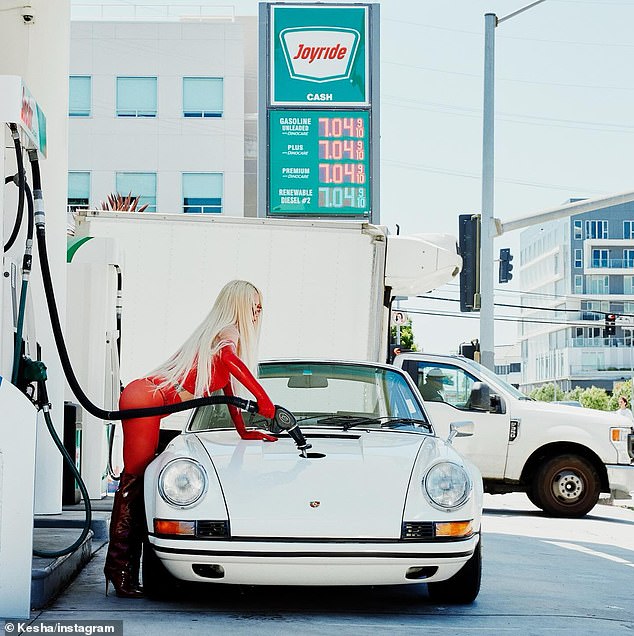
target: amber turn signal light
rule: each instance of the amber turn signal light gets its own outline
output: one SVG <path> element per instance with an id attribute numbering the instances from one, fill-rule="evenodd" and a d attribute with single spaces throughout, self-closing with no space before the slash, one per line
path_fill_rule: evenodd
<path id="1" fill-rule="evenodd" d="M 473 534 L 473 524 L 471 519 L 466 521 L 446 522 L 439 522 L 435 523 L 435 537 L 466 537 Z"/>
<path id="2" fill-rule="evenodd" d="M 195 536 L 195 521 L 184 521 L 174 520 L 158 519 L 154 518 L 154 533 L 164 535 Z"/>

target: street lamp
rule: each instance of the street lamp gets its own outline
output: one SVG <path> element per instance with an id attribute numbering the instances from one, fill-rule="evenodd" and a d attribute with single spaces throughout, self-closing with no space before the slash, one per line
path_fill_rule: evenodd
<path id="1" fill-rule="evenodd" d="M 494 13 L 485 14 L 484 100 L 483 105 L 483 142 L 482 167 L 481 247 L 480 288 L 481 299 L 480 319 L 481 364 L 494 371 L 494 332 L 493 241 L 495 234 L 494 207 L 494 81 L 495 59 L 495 28 L 503 22 L 545 1 L 537 0 L 506 16 L 498 19 Z"/>

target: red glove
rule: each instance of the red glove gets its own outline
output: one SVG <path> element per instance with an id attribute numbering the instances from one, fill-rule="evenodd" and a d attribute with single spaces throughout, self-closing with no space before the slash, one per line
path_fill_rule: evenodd
<path id="1" fill-rule="evenodd" d="M 232 346 L 223 346 L 219 353 L 220 358 L 222 362 L 233 376 L 255 396 L 258 404 L 258 413 L 268 419 L 273 419 L 275 415 L 275 407 L 263 388 L 252 374 L 248 368 L 234 352 Z"/>

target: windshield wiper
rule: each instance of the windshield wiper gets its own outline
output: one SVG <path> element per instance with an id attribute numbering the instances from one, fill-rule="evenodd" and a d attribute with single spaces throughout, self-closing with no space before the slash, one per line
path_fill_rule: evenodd
<path id="1" fill-rule="evenodd" d="M 334 415 L 318 419 L 317 418 L 316 424 L 336 425 L 334 426 L 341 425 L 344 431 L 346 431 L 353 426 L 364 424 L 373 423 L 377 419 L 365 416 L 347 415 Z"/>
<path id="2" fill-rule="evenodd" d="M 317 424 L 341 425 L 344 431 L 348 431 L 352 427 L 378 423 L 382 427 L 388 427 L 401 424 L 408 424 L 417 427 L 424 427 L 430 434 L 433 430 L 430 424 L 425 420 L 410 418 L 394 416 L 371 417 L 367 416 L 341 415 L 335 415 L 333 416 L 324 418 L 317 420 Z"/>
<path id="3" fill-rule="evenodd" d="M 433 428 L 431 424 L 425 420 L 413 418 L 401 417 L 392 417 L 386 416 L 377 419 L 381 421 L 381 427 L 390 427 L 394 425 L 404 424 L 424 428 L 431 433 L 433 432 Z"/>

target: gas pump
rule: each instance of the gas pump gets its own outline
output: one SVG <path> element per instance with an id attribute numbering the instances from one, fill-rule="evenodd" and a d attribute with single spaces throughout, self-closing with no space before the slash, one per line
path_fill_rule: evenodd
<path id="1" fill-rule="evenodd" d="M 107 410 L 117 409 L 120 392 L 119 355 L 121 304 L 122 256 L 115 240 L 110 238 L 88 237 L 74 237 L 68 240 L 67 257 L 67 303 L 66 338 L 71 359 L 88 397 L 96 404 L 103 404 Z M 99 499 L 106 495 L 109 475 L 112 479 L 121 472 L 122 463 L 120 443 L 114 453 L 113 466 L 109 466 L 110 440 L 116 427 L 120 430 L 120 424 L 113 420 L 104 420 L 85 410 L 82 414 L 81 473 L 91 499 Z M 67 386 L 66 399 L 70 401 L 77 400 Z"/>
<path id="2" fill-rule="evenodd" d="M 31 570 L 34 502 L 37 411 L 33 403 L 11 382 L 14 354 L 14 335 L 18 327 L 20 295 L 19 251 L 25 249 L 23 244 L 8 250 L 3 256 L 2 293 L 0 297 L 0 407 L 0 501 L 2 505 L 0 516 L 0 616 L 28 617 L 30 609 Z M 3 125 L 5 138 L 12 134 L 19 136 L 23 147 L 44 157 L 46 153 L 46 121 L 44 115 L 19 76 L 0 76 L 0 121 Z M 3 195 L 0 199 L 0 232 L 8 222 L 12 226 L 15 210 L 5 209 Z M 0 155 L 0 174 L 5 175 L 9 165 L 2 151 Z M 4 139 L 4 148 L 13 146 Z M 2 246 L 7 244 L 2 230 Z M 13 124 L 11 133 L 6 124 Z"/>

